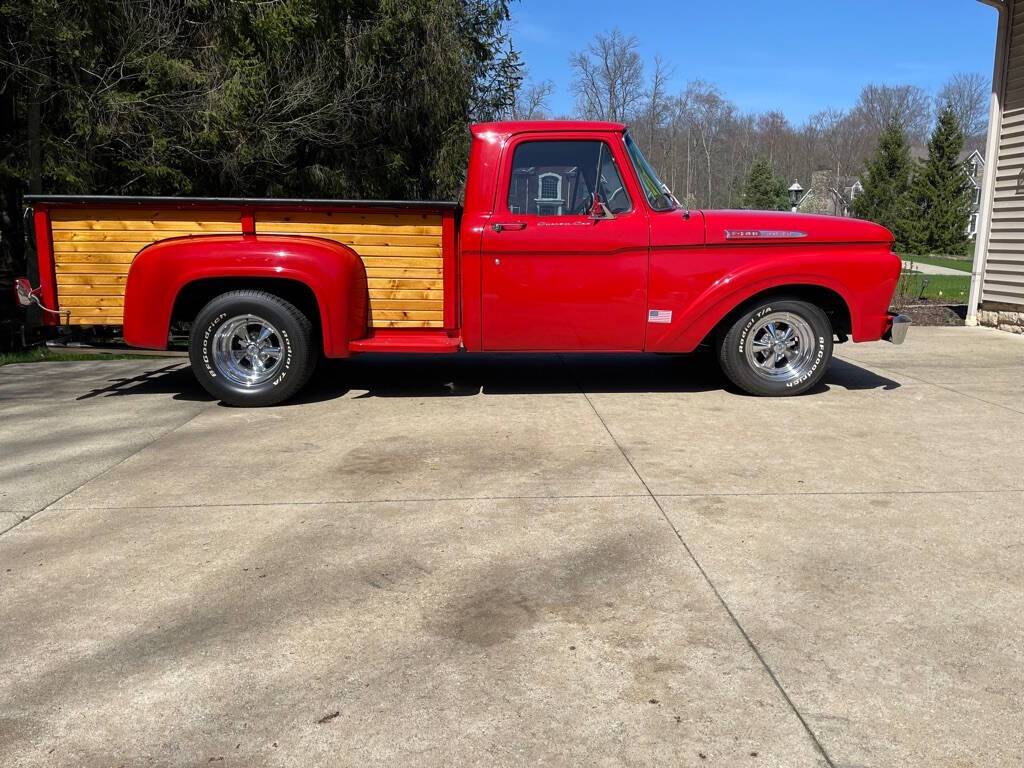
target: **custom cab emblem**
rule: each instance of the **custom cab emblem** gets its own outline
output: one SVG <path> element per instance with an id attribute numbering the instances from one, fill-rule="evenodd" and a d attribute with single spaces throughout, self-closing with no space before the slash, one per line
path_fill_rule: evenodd
<path id="1" fill-rule="evenodd" d="M 806 232 L 786 230 L 737 229 L 724 229 L 726 239 L 775 239 L 802 238 L 807 236 Z"/>

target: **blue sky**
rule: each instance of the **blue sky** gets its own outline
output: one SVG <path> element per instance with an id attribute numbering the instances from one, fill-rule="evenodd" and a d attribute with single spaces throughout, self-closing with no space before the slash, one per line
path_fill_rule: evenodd
<path id="1" fill-rule="evenodd" d="M 672 0 L 519 0 L 512 3 L 512 40 L 523 56 L 532 80 L 552 79 L 557 89 L 549 104 L 556 115 L 570 114 L 574 103 L 568 59 L 571 52 L 584 49 L 597 33 L 616 27 L 638 39 L 647 72 L 658 53 L 674 68 L 673 91 L 681 89 L 689 79 L 700 78 L 714 83 L 744 111 L 759 112 L 778 107 L 797 125 L 813 112 L 827 107 L 850 108 L 864 83 L 917 84 L 934 93 L 953 72 L 966 71 L 991 76 L 996 29 L 996 11 L 975 0 L 841 0 L 809 2 L 790 0 L 741 0 L 694 3 Z"/>

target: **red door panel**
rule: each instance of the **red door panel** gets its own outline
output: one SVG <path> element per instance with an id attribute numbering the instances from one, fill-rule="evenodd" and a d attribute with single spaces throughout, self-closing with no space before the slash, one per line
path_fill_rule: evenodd
<path id="1" fill-rule="evenodd" d="M 644 341 L 648 249 L 646 217 L 635 213 L 595 222 L 585 217 L 560 217 L 556 220 L 524 221 L 530 217 L 503 217 L 503 221 L 526 225 L 523 229 L 486 230 L 483 237 L 483 343 L 486 350 L 641 350 Z"/>
<path id="2" fill-rule="evenodd" d="M 625 181 L 625 198 L 617 182 L 603 192 L 618 212 L 611 218 L 595 220 L 583 213 L 574 186 L 587 174 L 574 168 L 560 182 L 553 177 L 558 174 L 533 166 L 518 185 L 509 190 L 510 166 L 516 143 L 505 149 L 505 166 L 495 210 L 483 232 L 481 258 L 483 349 L 498 351 L 637 351 L 643 349 L 646 315 L 649 230 L 646 211 L 637 200 L 630 181 Z M 627 167 L 617 146 L 612 157 L 619 170 Z M 606 151 L 612 152 L 616 142 L 607 139 Z M 507 202 L 514 197 L 520 205 Z"/>

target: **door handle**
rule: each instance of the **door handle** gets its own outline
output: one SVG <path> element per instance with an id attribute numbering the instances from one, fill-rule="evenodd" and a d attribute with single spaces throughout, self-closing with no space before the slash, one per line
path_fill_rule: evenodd
<path id="1" fill-rule="evenodd" d="M 506 230 L 513 231 L 520 231 L 526 228 L 526 222 L 513 222 L 511 223 L 495 223 L 491 224 L 491 228 L 496 232 L 501 232 Z"/>

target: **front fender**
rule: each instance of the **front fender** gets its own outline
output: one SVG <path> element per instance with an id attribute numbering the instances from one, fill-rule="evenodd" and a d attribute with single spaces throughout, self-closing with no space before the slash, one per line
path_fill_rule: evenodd
<path id="1" fill-rule="evenodd" d="M 649 330 L 647 348 L 651 351 L 689 352 L 696 348 L 724 317 L 753 296 L 775 289 L 782 290 L 788 287 L 809 286 L 830 290 L 841 298 L 849 310 L 852 336 L 855 341 L 878 339 L 884 333 L 888 307 L 900 272 L 900 260 L 885 248 L 885 252 L 840 252 L 838 248 L 830 253 L 800 252 L 783 255 L 777 252 L 754 260 L 745 260 L 693 292 L 677 310 L 677 320 L 654 338 Z M 712 263 L 726 254 L 708 248 L 705 255 Z"/>
<path id="2" fill-rule="evenodd" d="M 306 285 L 316 298 L 325 354 L 330 357 L 347 356 L 349 340 L 365 336 L 366 330 L 367 288 L 365 271 L 361 258 L 349 248 L 333 241 L 305 236 L 269 235 L 210 235 L 166 239 L 146 247 L 133 260 L 127 277 L 124 307 L 124 339 L 131 346 L 158 349 L 166 348 L 172 312 L 176 299 L 186 286 L 197 281 L 216 278 L 263 278 L 292 280 Z"/>

